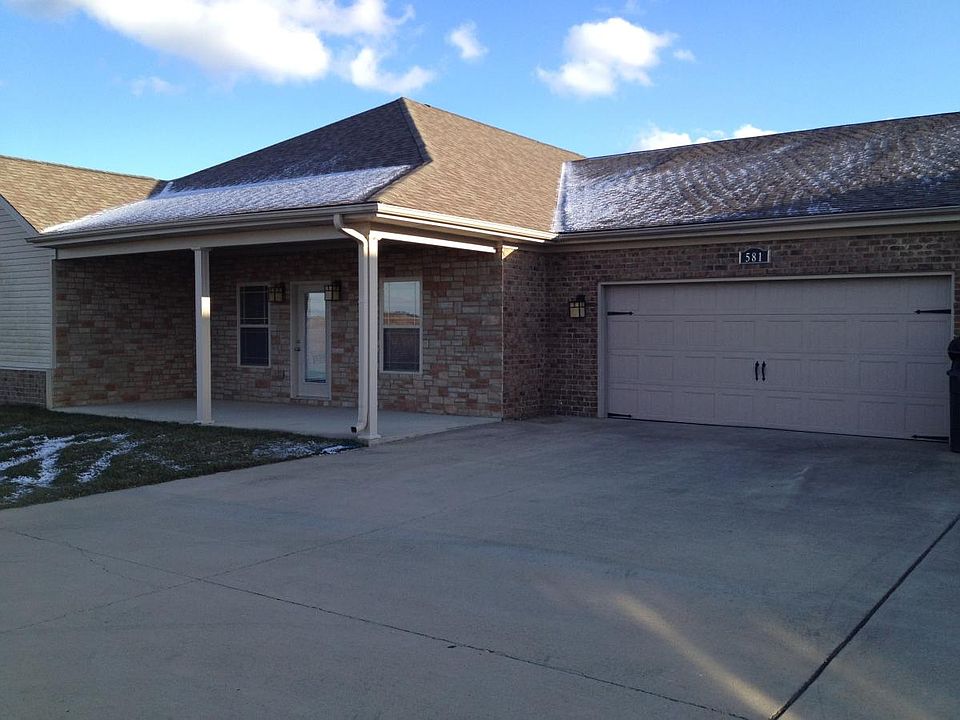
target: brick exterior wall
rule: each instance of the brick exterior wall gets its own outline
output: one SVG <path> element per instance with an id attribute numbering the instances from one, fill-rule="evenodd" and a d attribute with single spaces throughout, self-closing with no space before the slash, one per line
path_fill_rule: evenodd
<path id="1" fill-rule="evenodd" d="M 357 381 L 357 253 L 354 245 L 338 249 L 313 247 L 286 248 L 266 254 L 262 251 L 213 251 L 210 258 L 212 303 L 213 389 L 214 399 L 290 402 L 324 406 L 355 406 Z M 385 409 L 465 415 L 500 416 L 503 392 L 500 264 L 492 255 L 383 242 L 379 258 L 380 279 L 413 278 L 422 280 L 422 373 L 381 373 L 379 387 L 380 406 Z M 328 303 L 331 340 L 330 399 L 291 399 L 291 282 L 325 282 L 338 279 L 341 284 L 341 301 Z M 237 360 L 237 287 L 247 283 L 286 284 L 288 303 L 270 305 L 271 367 L 239 367 Z"/>
<path id="2" fill-rule="evenodd" d="M 46 386 L 47 372 L 42 370 L 22 370 L 0 369 L 0 404 L 29 405 L 46 406 Z"/>
<path id="3" fill-rule="evenodd" d="M 549 322 L 553 330 L 545 347 L 547 372 L 545 411 L 561 414 L 595 416 L 598 408 L 598 341 L 597 334 L 598 286 L 600 282 L 687 279 L 766 278 L 792 276 L 841 276 L 851 274 L 897 274 L 943 272 L 955 272 L 954 313 L 957 335 L 960 328 L 960 232 L 940 232 L 899 235 L 884 234 L 829 238 L 812 238 L 766 241 L 751 239 L 733 243 L 556 253 L 548 255 Z M 750 266 L 738 264 L 738 251 L 751 246 L 770 248 L 771 264 Z M 565 301 L 581 294 L 587 299 L 587 318 L 577 320 L 567 317 Z"/>
<path id="4" fill-rule="evenodd" d="M 519 419 L 551 413 L 554 407 L 548 400 L 546 384 L 548 355 L 546 350 L 552 339 L 552 306 L 564 304 L 560 298 L 549 296 L 547 284 L 548 259 L 545 254 L 531 251 L 517 250 L 506 254 L 503 259 L 504 385 L 504 417 Z"/>
<path id="5" fill-rule="evenodd" d="M 58 261 L 55 268 L 55 300 L 56 366 L 53 383 L 53 405 L 60 406 L 171 399 L 193 397 L 195 378 L 193 260 L 190 252 L 178 252 Z"/>

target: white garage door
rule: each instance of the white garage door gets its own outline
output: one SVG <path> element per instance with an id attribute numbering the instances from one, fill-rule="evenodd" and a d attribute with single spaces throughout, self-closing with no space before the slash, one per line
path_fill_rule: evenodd
<path id="1" fill-rule="evenodd" d="M 606 287 L 605 381 L 606 409 L 609 415 L 641 419 L 778 428 L 889 437 L 946 436 L 948 423 L 947 345 L 952 337 L 952 288 L 947 277 L 917 277 L 624 285 Z"/>

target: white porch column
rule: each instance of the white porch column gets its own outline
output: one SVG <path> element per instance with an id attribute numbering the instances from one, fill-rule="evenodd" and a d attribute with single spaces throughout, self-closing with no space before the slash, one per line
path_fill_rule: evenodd
<path id="1" fill-rule="evenodd" d="M 211 309 L 209 274 L 209 249 L 194 249 L 195 273 L 195 313 L 196 376 L 197 424 L 212 424 L 211 352 L 211 329 L 210 325 Z"/>

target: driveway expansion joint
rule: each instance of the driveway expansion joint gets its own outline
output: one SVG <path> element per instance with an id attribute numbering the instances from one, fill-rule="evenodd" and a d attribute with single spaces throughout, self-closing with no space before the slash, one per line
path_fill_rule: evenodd
<path id="1" fill-rule="evenodd" d="M 642 688 L 584 673 L 577 670 L 517 656 L 500 650 L 475 645 L 355 615 L 318 606 L 230 585 L 203 578 L 200 582 L 224 589 L 233 591 L 322 613 L 342 619 L 353 621 L 392 631 L 406 634 L 443 644 L 447 649 L 464 648 L 566 675 L 660 699 L 668 702 L 714 713 L 721 717 L 737 720 L 754 720 L 744 716 L 718 708 L 691 701 L 685 700 Z"/>
<path id="2" fill-rule="evenodd" d="M 773 714 L 769 720 L 779 720 L 805 693 L 823 673 L 834 659 L 845 649 L 896 591 L 932 551 L 954 528 L 960 521 L 960 514 L 957 514 L 926 548 L 897 579 L 883 595 L 867 612 L 850 632 L 831 652 L 778 711 Z"/>

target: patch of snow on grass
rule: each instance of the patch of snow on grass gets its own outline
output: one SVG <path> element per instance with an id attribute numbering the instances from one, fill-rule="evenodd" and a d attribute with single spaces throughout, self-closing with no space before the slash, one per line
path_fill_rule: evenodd
<path id="1" fill-rule="evenodd" d="M 35 435 L 0 443 L 0 448 L 14 449 L 14 457 L 0 462 L 0 482 L 10 483 L 17 487 L 0 499 L 16 499 L 25 493 L 30 488 L 49 487 L 55 482 L 60 472 L 59 462 L 61 453 L 70 446 L 97 443 L 112 443 L 115 447 L 106 451 L 76 478 L 78 483 L 86 483 L 96 479 L 110 464 L 115 457 L 128 452 L 139 446 L 139 442 L 129 441 L 126 432 L 110 435 L 71 435 L 51 438 L 43 435 Z M 37 474 L 7 477 L 6 470 L 39 460 L 40 466 Z M 7 437 L 15 433 L 15 429 L 0 436 Z"/>
<path id="2" fill-rule="evenodd" d="M 253 450 L 254 457 L 281 460 L 301 458 L 319 454 L 328 455 L 351 449 L 351 446 L 341 445 L 329 445 L 321 441 L 298 441 L 281 440 L 265 444 Z"/>
<path id="3" fill-rule="evenodd" d="M 103 471 L 107 469 L 114 458 L 120 455 L 128 453 L 135 449 L 142 444 L 138 441 L 125 441 L 126 435 L 120 435 L 118 436 L 111 436 L 111 440 L 118 437 L 123 439 L 119 443 L 115 448 L 106 452 L 99 458 L 88 468 L 77 477 L 77 481 L 81 483 L 87 483 L 97 478 Z"/>

